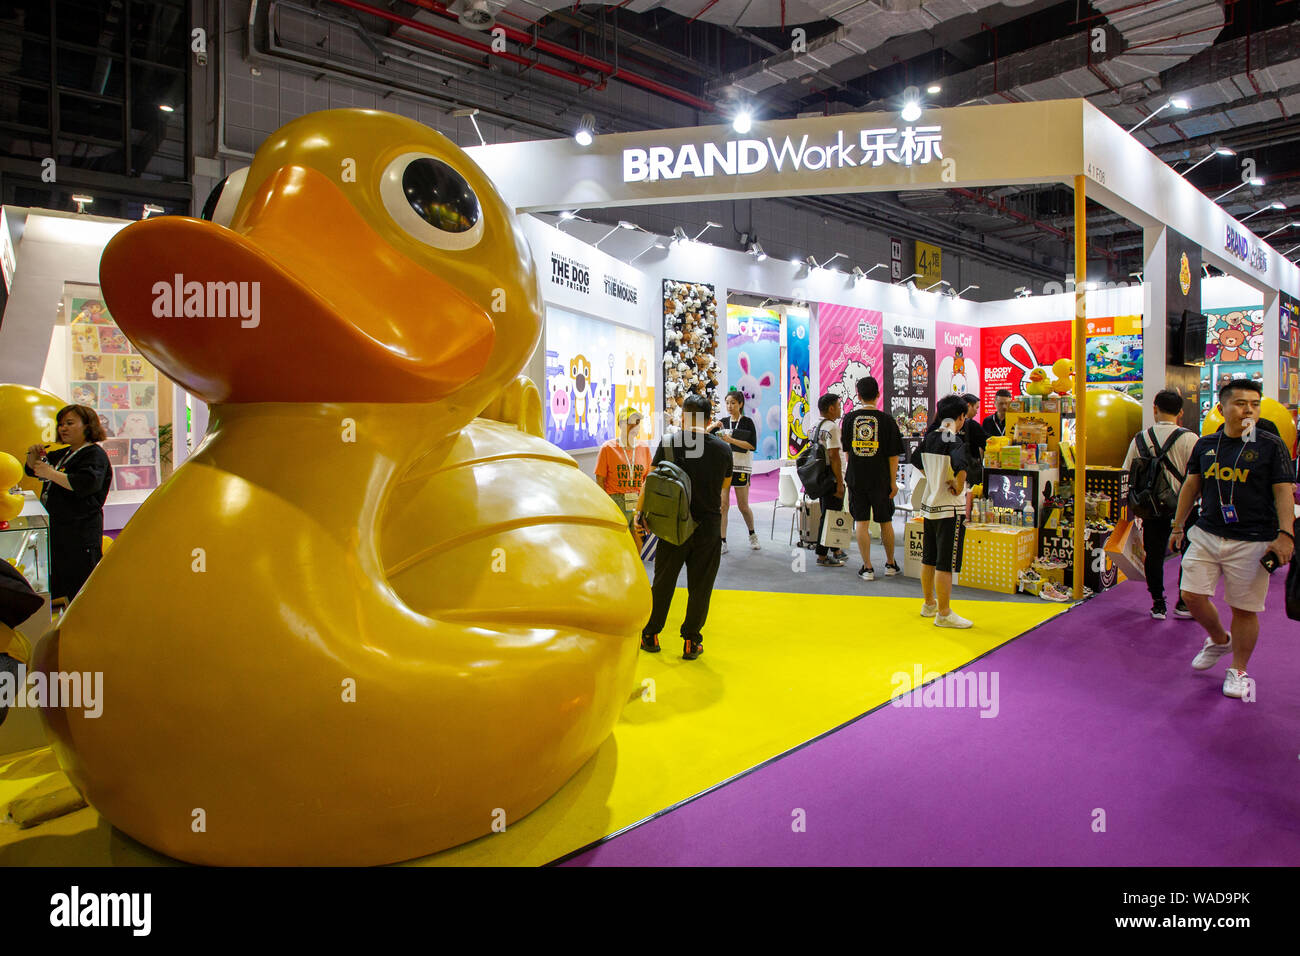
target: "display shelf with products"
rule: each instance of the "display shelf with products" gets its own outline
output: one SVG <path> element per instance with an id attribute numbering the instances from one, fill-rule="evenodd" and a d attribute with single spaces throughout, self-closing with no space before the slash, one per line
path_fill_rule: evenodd
<path id="1" fill-rule="evenodd" d="M 25 514 L 0 523 L 0 559 L 6 560 L 22 574 L 37 593 L 48 596 L 50 567 L 48 518 L 42 514 Z"/>

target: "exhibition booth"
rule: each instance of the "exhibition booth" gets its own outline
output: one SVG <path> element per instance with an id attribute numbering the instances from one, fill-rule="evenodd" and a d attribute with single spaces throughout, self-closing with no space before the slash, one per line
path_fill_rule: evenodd
<path id="1" fill-rule="evenodd" d="M 750 139 L 720 127 L 598 137 L 588 149 L 560 140 L 469 148 L 517 211 L 541 281 L 546 314 L 541 342 L 526 371 L 542 393 L 545 436 L 592 473 L 600 446 L 616 434 L 618 410 L 631 406 L 643 415 L 637 440 L 650 446 L 680 422 L 679 404 L 688 392 L 702 391 L 721 415 L 723 394 L 737 388 L 758 431 L 754 468 L 758 475 L 789 466 L 804 447 L 822 392 L 838 394 L 845 414 L 854 409 L 856 379 L 872 374 L 882 386 L 881 408 L 894 417 L 911 448 L 930 422 L 937 399 L 948 393 L 978 394 L 981 418 L 991 414 L 999 388 L 1014 395 L 1013 416 L 1032 418 L 991 443 L 980 503 L 972 506 L 964 583 L 1013 591 L 1029 562 L 1057 582 L 1081 543 L 1068 541 L 1074 505 L 1089 510 L 1086 548 L 1096 553 L 1126 505 L 1119 466 L 1129 437 L 1151 413 L 1145 397 L 1167 384 L 1184 391 L 1192 427 L 1211 411 L 1216 387 L 1233 376 L 1254 378 L 1294 416 L 1299 398 L 1294 266 L 1257 242 L 1242 262 L 1232 235 L 1246 232 L 1085 102 L 1060 102 L 932 110 L 900 148 L 892 117 L 825 117 L 767 123 Z M 1081 162 L 1090 195 L 1143 224 L 1149 249 L 1145 282 L 1079 288 L 1066 276 L 1060 293 L 977 302 L 901 284 L 799 261 L 776 260 L 688 239 L 651 236 L 628 262 L 598 248 L 618 227 L 589 243 L 531 213 L 627 204 L 858 190 L 928 188 L 1071 180 Z M 116 530 L 202 439 L 207 424 L 205 403 L 159 375 L 117 328 L 98 291 L 102 247 L 126 222 L 11 207 L 6 211 L 15 269 L 0 336 L 0 379 L 98 410 L 116 477 L 106 510 L 106 529 Z M 992 524 L 1031 526 L 1039 540 L 1020 534 L 997 576 L 978 568 L 981 535 Z M 992 128 L 1036 130 L 1033 148 L 1006 158 Z M 1078 445 L 1086 446 L 1087 485 L 1070 506 Z M 1107 427 L 1076 429 L 1076 406 L 1081 404 Z M 1185 350 L 1187 334 L 1204 335 L 1204 356 Z M 1116 573 L 1089 574 L 1088 587 L 1109 587 Z M 1204 279 L 1201 264 L 1212 263 L 1230 274 Z M 1229 243 L 1196 243 L 1217 227 Z M 1103 396 L 1081 401 L 1083 384 Z"/>
<path id="2" fill-rule="evenodd" d="M 917 128 L 864 114 L 762 123 L 752 138 L 708 127 L 478 148 L 463 152 L 417 123 L 368 110 L 309 115 L 274 134 L 249 196 L 228 200 L 225 222 L 173 217 L 129 225 L 69 214 L 7 209 L 14 267 L 0 333 L 0 393 L 17 432 L 43 434 L 56 407 L 80 399 L 99 413 L 130 523 L 31 661 L 114 677 L 114 707 L 99 718 L 59 708 L 48 726 L 63 770 L 94 811 L 159 855 L 213 864 L 382 863 L 445 850 L 475 860 L 527 843 L 511 860 L 553 860 L 855 718 L 890 695 L 890 647 L 858 639 L 864 606 L 856 594 L 826 601 L 825 645 L 781 657 L 806 594 L 719 590 L 713 613 L 743 627 L 752 667 L 779 666 L 791 693 L 771 697 L 771 672 L 733 672 L 705 694 L 664 680 L 655 719 L 620 721 L 641 665 L 634 635 L 649 617 L 650 590 L 622 515 L 588 479 L 625 406 L 642 413 L 640 440 L 653 443 L 678 424 L 679 401 L 692 390 L 718 400 L 733 386 L 759 428 L 756 469 L 778 470 L 801 452 L 818 395 L 833 391 L 852 409 L 856 379 L 873 374 L 902 433 L 919 436 L 944 394 L 975 392 L 986 415 L 1000 387 L 1014 395 L 1002 434 L 986 448 L 987 479 L 970 506 L 958 583 L 974 588 L 1081 596 L 1119 580 L 1104 551 L 1127 503 L 1120 459 L 1156 388 L 1179 387 L 1195 420 L 1216 377 L 1249 372 L 1294 409 L 1297 269 L 1251 237 L 1239 258 L 1241 227 L 1084 101 L 931 110 Z M 1060 294 L 982 303 L 688 240 L 651 242 L 625 261 L 530 214 L 640 203 L 1060 181 L 1076 188 L 1076 250 L 1084 249 L 1083 191 L 1139 223 L 1147 233 L 1144 283 L 1088 290 L 1084 273 Z M 915 627 L 914 603 L 880 601 L 869 610 L 927 672 L 948 673 L 1049 618 L 1060 608 L 1004 601 L 962 642 Z M 265 321 L 223 311 L 220 322 L 181 322 L 182 274 L 202 286 L 237 278 L 262 283 Z M 421 219 L 401 190 L 405 171 L 447 168 L 477 200 L 474 223 L 452 202 Z M 330 179 L 342 157 L 368 152 L 389 171 L 375 189 L 346 191 Z M 681 733 L 700 743 L 665 760 L 663 741 Z M 11 521 L 0 542 L 31 541 L 33 528 Z M 729 708 L 727 720 L 696 720 L 700 707 Z M 1228 276 L 1200 281 L 1202 260 Z M 195 828 L 198 806 L 220 826 Z M 177 280 L 160 294 L 154 269 Z"/>

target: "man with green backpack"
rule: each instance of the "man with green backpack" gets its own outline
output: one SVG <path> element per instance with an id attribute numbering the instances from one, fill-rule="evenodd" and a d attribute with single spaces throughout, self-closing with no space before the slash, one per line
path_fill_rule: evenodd
<path id="1" fill-rule="evenodd" d="M 654 456 L 651 469 L 643 484 L 635 518 L 639 527 L 658 536 L 652 592 L 652 615 L 642 631 L 641 649 L 653 653 L 661 651 L 658 636 L 666 620 L 682 566 L 687 570 L 688 603 L 681 631 L 684 644 L 683 659 L 694 660 L 702 654 L 702 633 L 721 556 L 721 503 L 730 486 L 733 464 L 732 450 L 725 442 L 706 431 L 712 410 L 706 397 L 694 393 L 685 397 L 682 407 L 683 431 L 664 437 Z"/>

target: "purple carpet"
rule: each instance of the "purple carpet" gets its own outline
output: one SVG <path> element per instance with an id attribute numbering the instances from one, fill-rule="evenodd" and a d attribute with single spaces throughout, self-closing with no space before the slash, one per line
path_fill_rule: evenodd
<path id="1" fill-rule="evenodd" d="M 575 858 L 566 865 L 997 865 L 1205 866 L 1300 865 L 1300 624 L 1284 617 L 1281 572 L 1273 578 L 1261 636 L 1249 669 L 1257 684 L 1255 703 L 1227 698 L 1220 692 L 1228 658 L 1204 673 L 1189 668 L 1204 636 L 1194 620 L 1151 621 L 1143 584 L 1128 581 L 976 662 L 967 670 L 998 675 L 998 714 L 984 719 L 977 709 L 883 707 L 857 722 Z M 795 832 L 796 809 L 804 812 L 806 832 Z"/>

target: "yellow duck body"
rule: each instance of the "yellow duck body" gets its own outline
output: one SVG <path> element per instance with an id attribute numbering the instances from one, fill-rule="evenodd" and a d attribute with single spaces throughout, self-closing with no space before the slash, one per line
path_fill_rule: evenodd
<path id="1" fill-rule="evenodd" d="M 61 764 L 88 801 L 114 825 L 153 848 L 186 861 L 217 864 L 372 864 L 406 859 L 455 845 L 516 821 L 552 795 L 605 741 L 632 689 L 639 632 L 650 612 L 648 581 L 620 511 L 567 454 L 542 439 L 538 392 L 517 376 L 541 335 L 540 291 L 526 245 L 490 183 L 456 147 L 425 127 L 389 114 L 348 110 L 314 114 L 290 124 L 258 151 L 230 230 L 186 219 L 139 237 L 104 260 L 106 297 L 133 341 L 177 381 L 203 389 L 214 401 L 208 437 L 191 458 L 142 505 L 56 628 L 36 648 L 37 667 L 104 673 L 104 708 L 98 719 L 69 707 L 45 712 Z M 485 225 L 474 264 L 457 264 L 468 250 L 438 251 L 415 266 L 345 257 L 309 277 L 312 250 L 297 243 L 279 259 L 284 222 L 263 229 L 279 198 L 338 201 L 313 174 L 370 151 L 377 169 L 416 149 L 454 167 L 476 193 Z M 244 343 L 238 324 L 225 330 L 236 359 L 210 353 L 207 327 L 178 337 L 140 312 L 145 294 L 108 270 L 179 244 L 177 230 L 218 243 L 200 259 L 221 262 L 225 246 L 271 258 L 297 285 L 264 271 L 263 303 L 284 304 L 284 289 L 301 286 L 332 307 L 351 293 L 330 288 L 329 268 L 370 289 L 383 313 L 334 329 L 343 311 L 319 312 L 309 295 L 292 322 L 264 307 L 262 345 Z M 474 323 L 476 304 L 492 323 L 487 339 L 447 329 L 426 337 L 408 330 L 376 350 L 387 318 L 412 312 L 390 294 L 419 288 L 429 272 L 429 302 Z M 275 364 L 311 361 L 313 346 L 265 359 L 264 346 L 293 341 L 298 329 L 343 339 L 315 350 L 326 371 L 313 380 Z M 374 195 L 333 185 L 377 233 L 387 226 Z M 386 234 L 377 257 L 414 253 L 401 234 Z M 331 373 L 329 349 L 357 360 L 356 377 Z M 504 289 L 505 311 L 485 306 Z M 356 401 L 368 388 L 385 400 Z M 313 400 L 286 401 L 285 389 Z"/>

